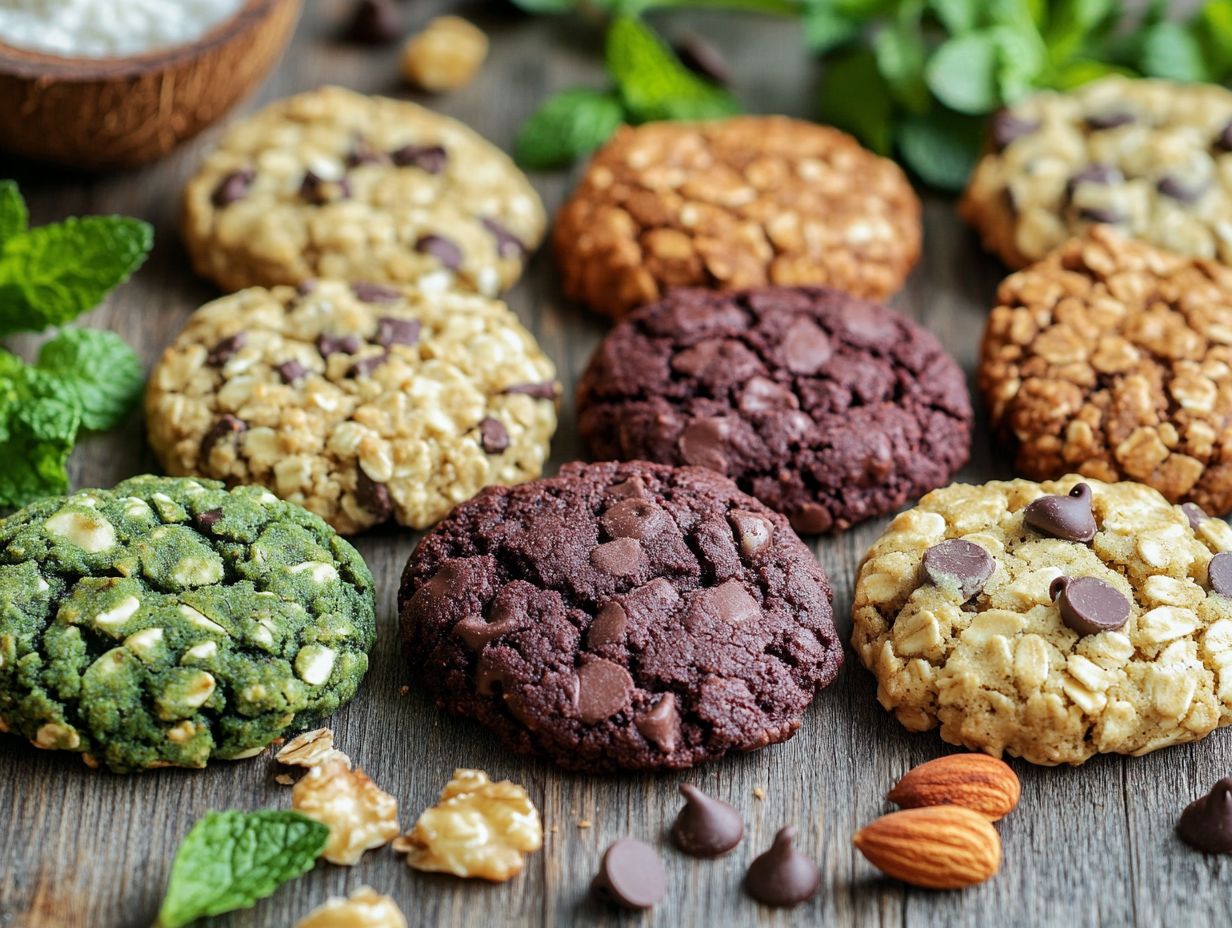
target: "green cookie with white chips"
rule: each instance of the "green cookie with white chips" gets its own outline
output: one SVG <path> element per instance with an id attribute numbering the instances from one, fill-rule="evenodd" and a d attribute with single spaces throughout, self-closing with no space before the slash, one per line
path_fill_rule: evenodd
<path id="1" fill-rule="evenodd" d="M 146 477 L 124 481 L 111 490 L 82 490 L 70 496 L 40 500 L 0 522 L 0 729 L 28 738 L 39 748 L 78 751 L 91 766 L 101 763 L 118 772 L 169 766 L 201 768 L 212 758 L 237 759 L 256 754 L 285 731 L 332 712 L 353 698 L 366 670 L 375 635 L 374 580 L 359 554 L 320 518 L 257 487 L 226 488 L 216 481 Z"/>

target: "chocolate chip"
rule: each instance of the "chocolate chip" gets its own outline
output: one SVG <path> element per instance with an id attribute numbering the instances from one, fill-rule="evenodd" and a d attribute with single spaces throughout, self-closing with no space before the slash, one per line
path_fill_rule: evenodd
<path id="1" fill-rule="evenodd" d="M 640 476 L 633 476 L 622 482 L 611 486 L 608 491 L 613 496 L 617 498 L 646 497 L 647 493 L 645 483 Z"/>
<path id="2" fill-rule="evenodd" d="M 1115 225 L 1124 222 L 1127 217 L 1123 212 L 1111 207 L 1081 207 L 1078 211 L 1078 217 L 1082 220 L 1094 223 Z"/>
<path id="3" fill-rule="evenodd" d="M 507 688 L 513 680 L 512 675 L 505 668 L 495 665 L 488 655 L 484 654 L 480 659 L 475 675 L 476 692 L 480 695 L 492 695 L 498 691 Z M 512 712 L 514 707 L 510 706 Z"/>
<path id="4" fill-rule="evenodd" d="M 642 540 L 653 538 L 659 534 L 667 527 L 671 520 L 667 513 L 654 502 L 646 499 L 626 499 L 615 504 L 604 512 L 600 517 L 600 522 L 609 535 L 615 538 L 627 537 Z"/>
<path id="5" fill-rule="evenodd" d="M 1166 175 L 1158 181 L 1156 186 L 1159 193 L 1167 197 L 1186 203 L 1193 203 L 1200 199 L 1210 187 L 1210 180 L 1205 178 L 1189 184 L 1172 175 Z"/>
<path id="6" fill-rule="evenodd" d="M 1091 635 L 1119 629 L 1128 621 L 1131 609 L 1130 603 L 1123 594 L 1107 583 L 1094 577 L 1071 578 L 1062 576 L 1053 580 L 1049 589 L 1049 596 L 1055 600 L 1065 625 L 1082 635 Z"/>
<path id="7" fill-rule="evenodd" d="M 501 392 L 508 395 L 526 395 L 536 399 L 555 400 L 558 394 L 557 384 L 553 381 L 517 384 L 506 388 Z"/>
<path id="8" fill-rule="evenodd" d="M 231 205 L 247 196 L 256 177 L 256 171 L 251 168 L 245 168 L 228 173 L 222 178 L 211 194 L 211 201 L 214 206 L 222 208 Z"/>
<path id="9" fill-rule="evenodd" d="M 1119 183 L 1124 180 L 1124 176 L 1120 170 L 1112 166 L 1100 163 L 1092 163 L 1087 165 L 1068 179 L 1066 188 L 1068 197 L 1072 197 L 1077 186 L 1084 183 L 1103 185 L 1109 185 Z"/>
<path id="10" fill-rule="evenodd" d="M 439 174 L 446 168 L 448 161 L 448 155 L 446 149 L 439 145 L 422 145 L 408 144 L 390 152 L 390 158 L 397 167 L 414 167 L 431 174 Z"/>
<path id="11" fill-rule="evenodd" d="M 385 154 L 372 148 L 370 144 L 362 137 L 358 137 L 354 141 L 350 150 L 345 157 L 345 163 L 350 168 L 371 164 L 379 164 L 384 163 L 388 160 Z"/>
<path id="12" fill-rule="evenodd" d="M 662 861 L 652 847 L 636 839 L 627 837 L 614 842 L 604 853 L 599 871 L 591 882 L 591 893 L 600 901 L 630 909 L 649 909 L 662 899 L 666 891 L 666 878 Z"/>
<path id="13" fill-rule="evenodd" d="M 641 554 L 641 544 L 634 538 L 618 538 L 599 545 L 591 551 L 589 558 L 592 565 L 601 572 L 613 576 L 627 576 L 636 572 Z"/>
<path id="14" fill-rule="evenodd" d="M 212 534 L 213 526 L 223 518 L 223 512 L 221 508 L 218 508 L 197 514 L 194 518 L 194 523 L 200 532 Z"/>
<path id="15" fill-rule="evenodd" d="M 729 430 L 726 419 L 718 417 L 705 417 L 693 421 L 685 428 L 678 441 L 679 450 L 684 461 L 688 464 L 704 467 L 726 474 L 730 464 L 724 452 Z"/>
<path id="16" fill-rule="evenodd" d="M 486 644 L 504 635 L 518 630 L 521 626 L 522 622 L 518 612 L 499 603 L 492 611 L 491 620 L 487 620 L 480 614 L 469 615 L 457 623 L 453 628 L 453 632 L 460 637 L 472 651 L 481 651 Z"/>
<path id="17" fill-rule="evenodd" d="M 378 353 L 369 355 L 357 361 L 351 365 L 346 374 L 347 378 L 368 377 L 389 359 L 389 350 L 384 350 Z"/>
<path id="18" fill-rule="evenodd" d="M 1068 541 L 1090 542 L 1096 534 L 1096 525 L 1092 510 L 1092 491 L 1086 483 L 1077 483 L 1067 495 L 1047 495 L 1033 501 L 1024 509 L 1024 524 L 1046 535 Z"/>
<path id="19" fill-rule="evenodd" d="M 208 365 L 218 367 L 223 365 L 241 349 L 247 344 L 247 336 L 245 332 L 241 331 L 221 340 L 208 352 L 206 360 Z"/>
<path id="20" fill-rule="evenodd" d="M 702 625 L 725 627 L 739 624 L 761 616 L 761 607 L 756 599 L 735 579 L 730 579 L 715 587 L 702 590 L 695 594 L 689 612 L 683 620 L 687 630 L 692 631 Z"/>
<path id="21" fill-rule="evenodd" d="M 803 902 L 812 896 L 820 885 L 821 875 L 816 864 L 793 846 L 797 828 L 789 825 L 778 832 L 770 849 L 753 860 L 748 870 L 744 885 L 749 895 L 763 904 L 779 907 L 791 907 Z"/>
<path id="22" fill-rule="evenodd" d="M 309 371 L 299 362 L 295 360 L 291 360 L 278 365 L 277 370 L 283 383 L 288 385 L 293 384 L 305 376 Z"/>
<path id="23" fill-rule="evenodd" d="M 497 454 L 506 450 L 509 446 L 509 436 L 505 427 L 499 420 L 486 416 L 479 424 L 480 438 L 483 449 L 487 454 Z"/>
<path id="24" fill-rule="evenodd" d="M 1176 829 L 1179 836 L 1186 844 L 1204 853 L 1232 854 L 1232 777 L 1225 777 L 1217 782 L 1210 792 L 1187 806 L 1180 817 Z"/>
<path id="25" fill-rule="evenodd" d="M 1002 109 L 993 117 L 991 135 L 994 146 L 998 151 L 1002 151 L 1018 139 L 1034 133 L 1040 129 L 1042 125 L 1040 121 L 1018 116 L 1008 109 Z"/>
<path id="26" fill-rule="evenodd" d="M 385 484 L 372 480 L 362 467 L 357 467 L 356 489 L 355 493 L 357 502 L 361 507 L 374 516 L 376 523 L 381 523 L 387 521 L 393 513 L 393 505 L 389 491 Z"/>
<path id="27" fill-rule="evenodd" d="M 792 323 L 787 330 L 782 345 L 785 363 L 788 369 L 797 374 L 813 374 L 821 370 L 833 355 L 829 335 L 811 320 L 801 318 Z"/>
<path id="28" fill-rule="evenodd" d="M 215 422 L 202 439 L 199 452 L 201 462 L 207 463 L 213 448 L 219 441 L 246 431 L 248 427 L 246 423 L 233 415 L 225 414 Z"/>
<path id="29" fill-rule="evenodd" d="M 397 302 L 402 299 L 402 293 L 398 289 L 371 282 L 354 282 L 349 286 L 356 298 L 366 303 L 380 304 Z"/>
<path id="30" fill-rule="evenodd" d="M 680 736 L 680 721 L 674 693 L 666 693 L 653 708 L 637 717 L 635 724 L 640 734 L 665 753 L 670 753 L 678 748 Z"/>
<path id="31" fill-rule="evenodd" d="M 401 37 L 402 29 L 397 9 L 392 0 L 357 0 L 345 32 L 347 38 L 354 42 L 370 45 L 380 45 L 392 43 Z"/>
<path id="32" fill-rule="evenodd" d="M 977 595 L 995 570 L 993 559 L 980 545 L 961 539 L 951 539 L 930 547 L 923 555 L 923 568 L 930 581 L 937 587 L 945 589 L 957 589 L 965 602 Z"/>
<path id="33" fill-rule="evenodd" d="M 313 170 L 307 170 L 300 185 L 300 194 L 303 199 L 315 205 L 324 205 L 335 200 L 349 198 L 352 192 L 349 182 L 345 176 L 335 181 L 328 181 L 318 175 Z"/>
<path id="34" fill-rule="evenodd" d="M 1220 552 L 1213 557 L 1208 565 L 1208 584 L 1211 591 L 1217 594 L 1225 596 L 1232 596 L 1232 552 Z"/>
<path id="35" fill-rule="evenodd" d="M 757 513 L 746 510 L 732 510 L 728 515 L 728 519 L 732 526 L 741 551 L 746 557 L 751 557 L 764 548 L 772 538 L 774 527 L 770 520 Z"/>
<path id="36" fill-rule="evenodd" d="M 484 228 L 496 239 L 497 252 L 500 257 L 512 258 L 525 256 L 528 250 L 525 244 L 495 219 L 485 217 L 480 220 Z"/>
<path id="37" fill-rule="evenodd" d="M 594 649 L 607 644 L 617 644 L 623 641 L 628 619 L 626 611 L 618 602 L 608 602 L 599 611 L 592 622 L 587 632 L 587 644 L 589 648 Z"/>
<path id="38" fill-rule="evenodd" d="M 732 78 L 732 70 L 722 53 L 715 45 L 699 35 L 689 33 L 680 37 L 673 46 L 677 56 L 685 67 L 702 77 L 720 85 L 728 85 Z"/>
<path id="39" fill-rule="evenodd" d="M 1137 118 L 1131 113 L 1122 111 L 1099 114 L 1092 114 L 1087 116 L 1085 121 L 1088 128 L 1095 130 L 1107 130 L 1135 123 Z"/>
<path id="40" fill-rule="evenodd" d="M 680 786 L 680 792 L 685 798 L 685 804 L 678 814 L 671 831 L 673 842 L 683 852 L 695 857 L 712 858 L 721 856 L 733 850 L 741 841 L 744 833 L 743 821 L 738 811 L 728 803 L 712 798 L 690 784 L 686 783 Z"/>
<path id="41" fill-rule="evenodd" d="M 324 358 L 336 353 L 355 354 L 360 350 L 363 344 L 361 339 L 355 335 L 346 335 L 336 336 L 323 333 L 317 336 L 316 344 L 319 352 Z"/>
<path id="42" fill-rule="evenodd" d="M 442 236 L 431 234 L 420 237 L 417 241 L 415 247 L 418 252 L 429 255 L 437 259 L 447 269 L 456 271 L 460 267 L 463 257 L 461 249 L 451 240 Z"/>
<path id="43" fill-rule="evenodd" d="M 318 289 L 318 281 L 312 278 L 308 278 L 301 281 L 297 284 L 296 289 L 297 294 L 302 297 L 309 295 Z"/>
<path id="44" fill-rule="evenodd" d="M 741 411 L 750 415 L 759 413 L 799 409 L 799 400 L 790 388 L 760 376 L 754 376 L 745 384 L 739 395 L 738 404 Z"/>
<path id="45" fill-rule="evenodd" d="M 1201 507 L 1195 503 L 1189 502 L 1185 502 L 1181 507 L 1187 518 L 1192 530 L 1196 531 L 1202 523 L 1209 517 Z"/>
<path id="46" fill-rule="evenodd" d="M 819 534 L 830 530 L 833 525 L 833 515 L 823 506 L 816 503 L 805 503 L 789 514 L 789 520 L 793 529 L 802 534 Z"/>
<path id="47" fill-rule="evenodd" d="M 627 669 L 609 660 L 600 658 L 592 660 L 578 668 L 577 711 L 582 721 L 588 724 L 595 724 L 609 718 L 628 706 L 634 690 L 634 683 Z"/>
<path id="48" fill-rule="evenodd" d="M 387 347 L 394 345 L 415 345 L 418 341 L 422 326 L 418 320 L 389 317 L 382 317 L 378 319 L 375 343 Z"/>
<path id="49" fill-rule="evenodd" d="M 1220 132 L 1216 137 L 1213 144 L 1216 149 L 1225 152 L 1232 151 L 1232 122 L 1229 122 Z"/>

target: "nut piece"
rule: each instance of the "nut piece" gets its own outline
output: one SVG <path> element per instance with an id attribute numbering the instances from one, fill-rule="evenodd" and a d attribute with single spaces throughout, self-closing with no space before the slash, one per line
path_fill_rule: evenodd
<path id="1" fill-rule="evenodd" d="M 362 886 L 351 893 L 350 898 L 332 897 L 295 924 L 295 928 L 407 928 L 406 919 L 392 898 L 378 893 L 370 887 Z"/>
<path id="2" fill-rule="evenodd" d="M 313 768 L 333 758 L 341 758 L 348 767 L 352 765 L 348 756 L 334 748 L 333 733 L 328 727 L 302 733 L 288 741 L 274 757 L 277 762 L 284 765 Z"/>
<path id="3" fill-rule="evenodd" d="M 420 870 L 451 873 L 462 878 L 478 877 L 495 882 L 505 881 L 520 873 L 524 864 L 523 855 L 541 849 L 543 839 L 541 820 L 525 789 L 509 781 L 492 782 L 484 771 L 458 768 L 443 790 L 438 804 L 424 811 L 409 834 L 396 840 L 393 845 L 395 851 L 407 853 L 408 866 Z"/>
<path id="4" fill-rule="evenodd" d="M 896 812 L 883 816 L 853 835 L 853 843 L 872 864 L 889 876 L 919 887 L 939 889 L 956 889 L 984 882 L 999 870 L 1002 854 L 999 836 L 988 820 L 977 812 L 955 805 L 942 805 Z"/>
<path id="5" fill-rule="evenodd" d="M 353 865 L 359 862 L 365 850 L 381 847 L 399 835 L 396 800 L 378 787 L 360 770 L 351 770 L 345 756 L 331 757 L 313 768 L 292 789 L 292 808 L 329 826 L 330 837 L 322 856 L 333 864 Z"/>
<path id="6" fill-rule="evenodd" d="M 913 808 L 953 804 L 975 811 L 993 821 L 999 820 L 1015 808 L 1019 801 L 1021 790 L 1020 782 L 1011 768 L 1000 760 L 981 753 L 964 753 L 944 756 L 917 766 L 906 773 L 887 795 L 887 800 L 905 808 Z"/>
<path id="7" fill-rule="evenodd" d="M 430 21 L 426 29 L 408 39 L 402 51 L 401 68 L 406 80 L 427 91 L 436 92 L 461 88 L 473 80 L 487 56 L 489 42 L 484 32 L 466 20 L 455 16 L 441 16 Z"/>

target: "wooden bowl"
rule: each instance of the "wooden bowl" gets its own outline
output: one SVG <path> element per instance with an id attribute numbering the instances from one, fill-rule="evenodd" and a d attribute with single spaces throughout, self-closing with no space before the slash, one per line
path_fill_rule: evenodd
<path id="1" fill-rule="evenodd" d="M 0 146 L 27 157 L 91 169 L 129 167 L 158 159 L 220 118 L 227 110 L 259 84 L 280 56 L 291 37 L 303 0 L 247 0 L 237 13 L 193 43 L 124 58 L 68 58 L 20 49 L 0 43 Z"/>

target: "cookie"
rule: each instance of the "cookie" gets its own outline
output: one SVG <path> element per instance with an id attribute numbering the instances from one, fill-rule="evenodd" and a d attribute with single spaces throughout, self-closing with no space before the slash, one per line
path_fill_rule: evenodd
<path id="1" fill-rule="evenodd" d="M 546 222 L 542 204 L 528 180 L 505 154 L 462 123 L 408 102 L 362 95 L 335 87 L 327 87 L 274 103 L 231 128 L 186 187 L 182 230 L 195 269 L 229 291 L 256 285 L 294 284 L 317 277 L 385 283 L 418 282 L 424 290 L 461 289 L 493 296 L 518 280 L 528 256 L 542 240 Z"/>
<path id="2" fill-rule="evenodd" d="M 1023 480 L 946 487 L 926 495 L 917 507 L 898 516 L 867 554 L 858 572 L 853 609 L 853 645 L 862 662 L 878 677 L 878 700 L 909 729 L 921 732 L 939 726 L 943 741 L 1000 756 L 1004 751 L 1038 764 L 1079 764 L 1098 753 L 1140 754 L 1200 738 L 1232 721 L 1232 572 L 1232 530 L 1225 522 L 1169 503 L 1155 490 L 1133 482 L 1105 483 L 1072 475 L 1043 485 Z"/>
<path id="3" fill-rule="evenodd" d="M 333 712 L 353 697 L 366 671 L 375 633 L 373 580 L 360 555 L 317 517 L 254 486 L 229 490 L 214 482 L 138 476 L 109 489 L 82 490 L 67 497 L 43 499 L 0 521 L 0 731 L 27 738 L 38 748 L 79 752 L 89 766 L 105 765 L 119 773 L 168 766 L 198 768 L 215 758 L 236 759 L 255 755 L 286 731 Z"/>
<path id="4" fill-rule="evenodd" d="M 504 304 L 477 295 L 448 292 L 428 295 L 416 288 L 322 281 L 302 287 L 251 288 L 215 301 L 196 311 L 152 371 L 145 401 L 150 443 L 167 472 L 259 484 L 315 513 L 343 533 L 354 533 L 391 519 L 414 528 L 425 528 L 487 484 L 520 482 L 539 475 L 557 422 L 554 366 Z"/>
<path id="5" fill-rule="evenodd" d="M 407 565 L 398 597 L 408 669 L 441 707 L 482 722 L 515 752 L 541 754 L 570 769 L 590 771 L 681 769 L 736 751 L 753 750 L 792 737 L 814 695 L 833 680 L 843 656 L 832 621 L 830 586 L 810 550 L 795 536 L 785 520 L 710 470 L 639 463 L 566 464 L 557 477 L 510 488 L 494 488 L 463 504 L 423 539 Z"/>
<path id="6" fill-rule="evenodd" d="M 919 255 L 921 243 L 920 204 L 902 171 L 894 163 L 864 150 L 853 138 L 833 128 L 781 117 L 739 117 L 707 123 L 662 122 L 623 128 L 595 156 L 578 188 L 558 215 L 552 237 L 566 295 L 612 318 L 660 298 L 671 287 L 699 286 L 727 290 L 767 285 L 822 284 L 877 299 L 899 290 Z"/>
<path id="7" fill-rule="evenodd" d="M 880 305 L 833 290 L 806 288 L 761 288 L 728 294 L 698 289 L 673 291 L 662 301 L 625 317 L 599 346 L 581 380 L 578 399 L 579 429 L 597 458 L 649 460 L 709 467 L 729 476 L 746 492 L 787 516 L 797 532 L 812 533 L 844 529 L 861 520 L 895 510 L 910 499 L 948 482 L 967 459 L 973 415 L 962 371 L 933 335 L 908 319 Z"/>
<path id="8" fill-rule="evenodd" d="M 1114 224 L 1125 234 L 1189 256 L 1232 261 L 1232 229 L 1226 220 L 1232 206 L 1232 92 L 1217 85 L 1110 77 L 1065 93 L 1042 92 L 993 117 L 988 151 L 978 163 L 960 204 L 960 213 L 977 229 L 986 247 L 1015 269 L 1037 260 L 1093 223 Z"/>
<path id="9" fill-rule="evenodd" d="M 1232 270 L 1216 263 L 1184 258 L 1120 236 L 1108 227 L 1096 227 L 1035 265 L 1007 278 L 1001 285 L 984 336 L 978 375 L 992 427 L 1011 455 L 1018 472 L 1033 479 L 1052 479 L 1072 471 L 1107 481 L 1129 478 L 1155 487 L 1172 502 L 1192 500 L 1214 515 L 1232 511 Z"/>

